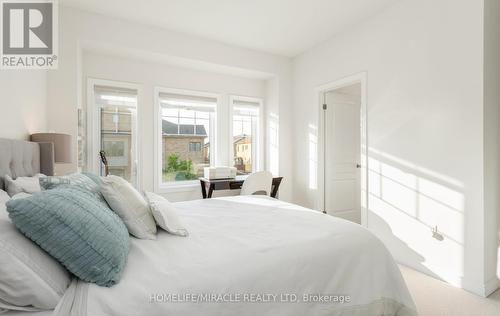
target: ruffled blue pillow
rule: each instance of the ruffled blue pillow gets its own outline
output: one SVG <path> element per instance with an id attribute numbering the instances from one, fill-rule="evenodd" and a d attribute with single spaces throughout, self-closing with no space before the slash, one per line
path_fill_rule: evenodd
<path id="1" fill-rule="evenodd" d="M 105 200 L 100 191 L 101 181 L 99 176 L 89 173 L 74 173 L 69 175 L 61 176 L 48 176 L 39 178 L 40 187 L 44 190 L 49 190 L 58 188 L 69 185 L 78 187 L 89 192 L 97 199 L 101 202 L 107 205 Z"/>
<path id="2" fill-rule="evenodd" d="M 56 189 L 39 192 L 28 198 L 12 200 L 6 204 L 9 216 L 18 229 L 26 236 L 32 240 L 62 264 L 77 277 L 85 281 L 95 283 L 101 286 L 111 286 L 119 281 L 126 262 L 129 250 L 129 233 L 123 222 L 113 211 L 97 200 L 93 194 L 75 186 L 63 186 Z"/>

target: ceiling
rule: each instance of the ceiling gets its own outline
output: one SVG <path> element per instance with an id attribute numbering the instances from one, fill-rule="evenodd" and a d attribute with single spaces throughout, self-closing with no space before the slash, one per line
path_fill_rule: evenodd
<path id="1" fill-rule="evenodd" d="M 398 0 L 141 0 L 59 0 L 62 5 L 164 28 L 233 45 L 284 56 L 293 57 L 320 43 L 339 32 L 380 11 Z"/>

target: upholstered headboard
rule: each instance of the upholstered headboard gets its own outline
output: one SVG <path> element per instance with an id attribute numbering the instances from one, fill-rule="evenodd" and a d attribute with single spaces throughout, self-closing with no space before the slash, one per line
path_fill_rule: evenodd
<path id="1" fill-rule="evenodd" d="M 38 143 L 19 140 L 5 139 L 0 138 L 0 189 L 4 189 L 4 176 L 9 175 L 14 179 L 23 176 L 32 176 L 38 173 L 42 173 L 46 175 L 54 175 L 54 145 L 51 143 Z"/>

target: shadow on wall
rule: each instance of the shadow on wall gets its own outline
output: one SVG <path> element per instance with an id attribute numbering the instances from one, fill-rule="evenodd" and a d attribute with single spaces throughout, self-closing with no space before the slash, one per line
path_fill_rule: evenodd
<path id="1" fill-rule="evenodd" d="M 372 212 L 369 216 L 369 221 L 377 226 L 377 234 L 384 242 L 387 247 L 391 249 L 399 248 L 399 254 L 407 258 L 407 261 L 412 263 L 410 268 L 416 269 L 429 275 L 440 280 L 442 280 L 439 275 L 435 274 L 432 270 L 429 269 L 424 265 L 425 259 L 422 255 L 418 253 L 411 248 L 403 241 L 394 235 L 389 225 L 382 218 Z M 406 262 L 401 262 L 402 264 L 407 265 Z M 388 244 L 387 240 L 391 241 Z"/>
<path id="2" fill-rule="evenodd" d="M 465 200 L 463 192 L 463 184 L 456 180 L 432 171 L 373 148 L 369 148 L 369 164 L 368 199 L 370 210 L 368 217 L 368 227 L 380 237 L 400 263 L 410 266 L 432 276 L 461 287 L 464 274 L 464 210 Z"/>
<path id="3" fill-rule="evenodd" d="M 464 183 L 445 174 L 439 173 L 373 147 L 368 147 L 368 203 L 370 210 L 368 214 L 368 226 L 388 247 L 399 262 L 439 279 L 457 286 L 463 286 L 466 265 L 464 244 L 465 228 L 465 206 Z M 311 194 L 318 190 L 318 126 L 309 123 L 307 136 L 308 152 L 307 168 L 309 177 L 303 179 Z M 309 204 L 318 203 L 309 199 Z"/>

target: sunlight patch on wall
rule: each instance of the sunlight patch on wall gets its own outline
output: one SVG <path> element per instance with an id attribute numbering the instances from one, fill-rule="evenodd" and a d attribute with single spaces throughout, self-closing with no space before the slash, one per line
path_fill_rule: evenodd
<path id="1" fill-rule="evenodd" d="M 414 252 L 414 258 L 407 253 L 400 256 L 417 262 L 407 262 L 413 265 L 421 264 L 441 278 L 453 284 L 460 285 L 456 275 L 463 276 L 464 242 L 464 212 L 465 200 L 461 189 L 463 186 L 461 182 L 446 176 L 415 165 L 409 162 L 370 148 L 369 169 L 369 206 L 372 213 L 378 215 L 388 226 L 386 232 L 388 237 L 393 235 L 403 243 L 396 247 L 390 247 L 396 251 L 407 251 Z M 437 235 L 431 231 L 437 226 Z"/>
<path id="2" fill-rule="evenodd" d="M 309 160 L 308 164 L 309 168 L 309 189 L 317 190 L 318 185 L 317 181 L 318 163 L 318 127 L 312 124 L 309 124 L 308 142 L 309 156 Z"/>
<path id="3" fill-rule="evenodd" d="M 369 149 L 369 154 L 381 157 L 383 161 L 385 159 L 394 163 L 411 169 L 417 171 L 422 174 L 430 178 L 434 178 L 449 185 L 453 187 L 463 188 L 464 186 L 463 182 L 448 176 L 444 175 L 421 166 L 418 166 L 411 162 L 392 155 L 381 151 L 371 147 Z"/>
<path id="4" fill-rule="evenodd" d="M 279 175 L 279 116 L 274 113 L 270 113 L 268 117 L 268 125 L 269 153 L 269 164 L 268 169 L 274 176 Z"/>

